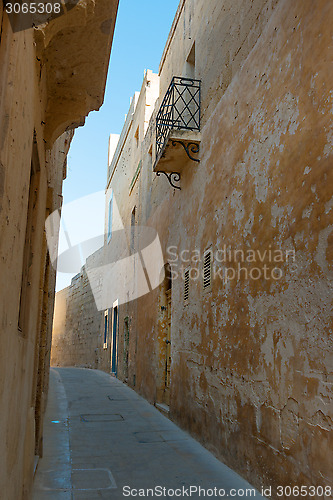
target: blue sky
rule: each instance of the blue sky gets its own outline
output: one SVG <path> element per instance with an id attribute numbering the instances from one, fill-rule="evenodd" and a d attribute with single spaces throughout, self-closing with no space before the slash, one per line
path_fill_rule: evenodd
<path id="1" fill-rule="evenodd" d="M 91 112 L 87 118 L 84 127 L 77 128 L 70 150 L 68 160 L 68 177 L 64 184 L 63 192 L 65 203 L 85 195 L 104 188 L 106 181 L 107 156 L 108 148 L 108 137 L 110 133 L 120 133 L 124 122 L 124 118 L 129 108 L 130 98 L 136 90 L 140 90 L 145 69 L 150 69 L 157 73 L 164 46 L 178 5 L 179 0 L 166 0 L 162 1 L 152 0 L 120 0 L 112 49 L 104 103 L 98 112 Z"/>
<path id="2" fill-rule="evenodd" d="M 91 112 L 87 118 L 84 126 L 77 129 L 72 142 L 68 157 L 68 164 L 67 177 L 63 186 L 64 204 L 71 202 L 79 198 L 105 189 L 106 180 L 108 145 L 108 138 L 110 133 L 120 133 L 130 104 L 130 98 L 136 90 L 140 90 L 145 69 L 150 69 L 157 73 L 159 64 L 169 31 L 180 0 L 120 0 L 110 60 L 104 103 L 98 112 Z M 69 285 L 72 275 L 62 273 L 58 273 L 57 280 L 57 291 Z M 104 217 L 103 212 L 100 217 Z"/>

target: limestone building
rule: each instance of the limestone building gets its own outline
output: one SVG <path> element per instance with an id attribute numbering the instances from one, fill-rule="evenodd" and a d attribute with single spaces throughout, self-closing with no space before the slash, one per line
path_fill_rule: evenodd
<path id="1" fill-rule="evenodd" d="M 85 265 L 79 273 L 73 277 L 69 286 L 62 290 L 56 293 L 53 325 L 52 332 L 51 366 L 58 366 L 67 367 L 74 366 L 78 367 L 100 369 L 108 371 L 109 365 L 108 358 L 109 354 L 104 347 L 104 332 L 103 327 L 104 315 L 104 311 L 98 310 L 90 284 Z M 93 254 L 88 260 L 88 264 L 93 261 L 95 256 Z"/>
<path id="2" fill-rule="evenodd" d="M 1 281 L 0 294 L 0 398 L 1 402 L 0 423 L 0 497 L 6 500 L 30 499 L 34 471 L 43 450 L 43 417 L 47 396 L 55 281 L 55 270 L 51 264 L 45 234 L 45 218 L 62 205 L 62 183 L 66 175 L 66 159 L 75 126 L 82 125 L 89 111 L 100 107 L 102 103 L 118 2 L 114 0 L 67 2 L 66 11 L 52 19 L 40 19 L 32 28 L 23 12 L 10 16 L 1 1 L 0 10 L 0 277 Z M 53 231 L 57 235 L 58 228 L 54 226 Z"/>
<path id="3" fill-rule="evenodd" d="M 147 71 L 140 93 L 134 97 L 120 139 L 109 165 L 106 195 L 105 249 L 118 246 L 112 235 L 123 227 L 129 227 L 128 245 L 133 255 L 140 250 L 135 227 L 150 227 L 158 234 L 164 258 L 160 283 L 144 295 L 128 302 L 115 300 L 100 313 L 99 349 L 104 350 L 103 369 L 113 372 L 191 433 L 220 458 L 257 487 L 283 485 L 332 486 L 332 342 L 331 319 L 332 281 L 332 109 L 331 76 L 333 4 L 329 1 L 276 0 L 240 1 L 181 0 L 161 60 L 158 76 Z"/>

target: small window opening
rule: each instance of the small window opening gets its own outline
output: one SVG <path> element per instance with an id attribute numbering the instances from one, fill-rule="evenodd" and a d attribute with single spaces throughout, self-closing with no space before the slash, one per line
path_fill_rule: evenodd
<path id="1" fill-rule="evenodd" d="M 183 299 L 184 297 L 184 302 L 187 302 L 189 298 L 189 291 L 190 277 L 190 273 L 189 269 L 186 269 L 184 275 L 184 294 Z"/>
<path id="2" fill-rule="evenodd" d="M 195 79 L 195 43 L 193 43 L 192 47 L 186 60 L 185 67 L 185 76 L 188 78 Z"/>
<path id="3" fill-rule="evenodd" d="M 203 286 L 204 290 L 206 290 L 210 288 L 212 283 L 211 284 L 212 266 L 212 257 L 211 250 L 207 250 L 204 254 L 204 258 L 203 281 Z"/>
<path id="4" fill-rule="evenodd" d="M 111 197 L 110 201 L 109 199 L 108 214 L 108 228 L 107 239 L 108 243 L 111 239 L 112 233 L 112 221 L 113 203 L 113 197 Z"/>
<path id="5" fill-rule="evenodd" d="M 136 215 L 136 207 L 134 207 L 131 213 L 131 240 L 130 245 L 131 243 L 131 249 L 134 250 L 135 246 L 135 233 Z"/>
<path id="6" fill-rule="evenodd" d="M 134 136 L 136 141 L 136 145 L 138 148 L 139 142 L 139 125 L 137 128 Z"/>

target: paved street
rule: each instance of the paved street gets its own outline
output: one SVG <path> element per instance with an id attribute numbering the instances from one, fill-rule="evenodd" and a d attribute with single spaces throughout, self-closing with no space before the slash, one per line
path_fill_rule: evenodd
<path id="1" fill-rule="evenodd" d="M 35 484 L 33 500 L 75 500 L 122 499 L 133 496 L 152 496 L 152 492 L 138 491 L 142 489 L 161 487 L 154 492 L 163 498 L 175 496 L 187 497 L 192 492 L 192 498 L 198 498 L 199 494 L 193 487 L 227 491 L 224 498 L 254 498 L 248 490 L 252 487 L 213 456 L 193 439 L 165 417 L 155 408 L 120 381 L 100 371 L 74 368 L 51 369 L 50 390 L 44 432 L 44 457 L 39 463 Z M 240 490 L 239 495 L 233 490 L 229 493 L 231 489 Z M 255 498 L 263 498 L 258 493 Z M 200 496 L 205 497 L 203 489 Z M 213 492 L 208 491 L 206 497 Z"/>

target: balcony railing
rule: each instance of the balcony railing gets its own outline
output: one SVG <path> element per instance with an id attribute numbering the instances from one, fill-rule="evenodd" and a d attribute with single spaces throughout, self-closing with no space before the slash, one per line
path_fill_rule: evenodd
<path id="1" fill-rule="evenodd" d="M 200 131 L 200 111 L 201 89 L 201 81 L 183 77 L 173 77 L 170 85 L 164 97 L 156 118 L 156 162 L 158 160 L 168 139 L 170 129 L 181 130 Z"/>

